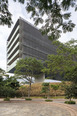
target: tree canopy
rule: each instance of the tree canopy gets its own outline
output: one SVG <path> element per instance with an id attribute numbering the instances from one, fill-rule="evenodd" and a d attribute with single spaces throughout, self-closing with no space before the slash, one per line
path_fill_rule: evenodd
<path id="1" fill-rule="evenodd" d="M 34 58 L 29 57 L 28 59 L 27 57 L 24 59 L 20 59 L 17 63 L 15 69 L 16 67 L 15 74 L 16 74 L 20 77 L 18 78 L 24 79 L 24 81 L 28 81 L 29 85 L 28 93 L 28 97 L 30 97 L 31 85 L 32 81 L 33 83 L 32 77 L 38 78 L 38 76 L 39 78 L 42 73 L 43 65 L 43 64 L 41 60 L 38 60 Z"/>
<path id="2" fill-rule="evenodd" d="M 26 80 L 28 76 L 33 77 L 37 77 L 35 78 L 39 77 L 42 72 L 41 70 L 43 69 L 43 64 L 41 60 L 37 60 L 36 58 L 30 58 L 32 57 L 27 58 L 27 57 L 24 59 L 20 59 L 17 63 L 15 69 L 16 67 L 15 74 L 22 75 L 23 77 L 21 78 L 26 78 Z"/>
<path id="3" fill-rule="evenodd" d="M 77 82 L 76 73 L 77 75 L 77 49 L 76 40 L 71 40 L 71 41 L 65 44 L 65 45 L 61 43 L 57 42 L 54 43 L 58 46 L 57 51 L 57 55 L 48 55 L 48 60 L 46 61 L 46 65 L 47 67 L 42 71 L 47 72 L 50 74 L 51 73 L 52 74 L 53 73 L 62 75 L 60 76 L 64 75 L 64 77 L 70 79 L 72 81 Z"/>
<path id="4" fill-rule="evenodd" d="M 15 97 L 15 93 L 16 91 L 19 87 L 20 86 L 18 81 L 17 81 L 15 77 L 6 78 L 8 77 L 5 78 L 1 76 L 0 77 L 0 97 Z"/>
<path id="5" fill-rule="evenodd" d="M 67 32 L 71 32 L 75 26 L 75 24 L 71 22 L 73 21 L 71 20 L 70 19 L 71 15 L 71 11 L 68 9 L 73 8 L 76 12 L 77 10 L 77 1 L 75 0 L 60 0 L 62 1 L 58 0 L 25 0 L 27 1 L 23 0 L 18 0 L 19 2 L 25 4 L 26 10 L 29 12 L 27 13 L 31 13 L 31 19 L 32 17 L 34 21 L 37 26 L 40 22 L 42 25 L 41 30 L 43 34 L 47 34 L 48 36 L 51 40 L 56 39 L 58 39 L 63 31 L 65 33 Z M 2 25 L 7 24 L 5 25 L 11 26 L 12 22 L 12 15 L 8 9 L 8 1 L 10 0 L 1 0 L 0 3 L 0 24 Z M 17 0 L 13 0 L 16 2 Z"/>
<path id="6" fill-rule="evenodd" d="M 41 0 L 28 0 L 26 8 L 29 13 L 31 13 L 31 16 L 35 22 L 36 25 L 40 24 L 39 23 L 43 24 L 42 28 L 41 29 L 42 33 L 47 34 L 51 40 L 56 39 L 58 39 L 60 36 L 63 30 L 64 33 L 69 32 L 71 32 L 75 26 L 75 24 L 70 20 L 71 12 L 69 11 L 70 7 L 74 8 L 76 12 L 77 8 L 76 1 L 74 0 L 60 0 L 62 1 L 58 0 L 43 0 L 45 1 Z M 44 19 L 43 17 L 44 15 Z M 44 25 L 43 23 L 44 21 Z"/>
<path id="7" fill-rule="evenodd" d="M 13 22 L 12 21 L 12 15 L 8 8 L 9 4 L 9 0 L 0 0 L 0 25 L 8 25 L 9 28 Z M 24 0 L 18 0 L 20 3 L 24 3 Z M 15 1 L 17 0 L 15 0 L 13 0 Z"/>

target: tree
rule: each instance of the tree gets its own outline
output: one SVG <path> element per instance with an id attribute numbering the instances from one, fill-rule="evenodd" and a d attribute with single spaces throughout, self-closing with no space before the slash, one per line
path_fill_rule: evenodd
<path id="1" fill-rule="evenodd" d="M 7 78 L 4 79 L 3 77 L 0 77 L 0 97 L 15 97 L 15 95 L 16 87 L 12 86 L 11 85 L 12 82 L 11 79 Z"/>
<path id="2" fill-rule="evenodd" d="M 77 59 L 77 47 L 76 43 L 75 45 L 76 41 L 72 40 L 71 41 L 65 44 L 59 43 L 61 42 L 57 42 L 55 43 L 57 46 L 57 54 L 55 55 L 51 54 L 53 55 L 48 55 L 48 60 L 46 62 L 46 66 L 44 70 L 42 71 L 46 72 L 46 70 L 49 74 L 56 73 L 54 74 L 59 74 L 60 76 L 65 75 L 63 76 L 69 80 L 71 80 L 71 78 L 74 82 L 74 79 L 77 80 L 76 76 L 73 75 L 76 75 Z"/>
<path id="3" fill-rule="evenodd" d="M 0 25 L 8 25 L 9 28 L 13 22 L 12 21 L 12 15 L 8 9 L 9 3 L 8 4 L 9 0 L 0 0 Z M 20 3 L 23 3 L 25 1 L 23 0 L 19 0 Z M 13 0 L 15 1 L 17 0 Z"/>
<path id="4" fill-rule="evenodd" d="M 73 83 L 69 82 L 71 83 L 62 82 L 60 85 L 61 87 L 61 91 L 62 89 L 65 93 L 66 98 L 70 100 L 70 102 L 72 98 L 77 98 L 77 85 Z"/>
<path id="5" fill-rule="evenodd" d="M 19 88 L 19 83 L 16 79 L 15 77 L 9 77 L 9 74 L 8 76 L 4 70 L 0 68 L 0 97 L 14 97 L 15 95 L 16 90 Z"/>
<path id="6" fill-rule="evenodd" d="M 56 92 L 59 88 L 59 85 L 52 85 L 51 83 L 51 89 L 52 87 L 55 92 L 55 98 L 56 96 Z"/>
<path id="7" fill-rule="evenodd" d="M 66 73 L 66 77 L 69 77 L 70 78 L 70 82 L 71 81 L 76 84 L 77 84 L 77 65 L 70 70 L 72 71 L 67 71 Z"/>
<path id="8" fill-rule="evenodd" d="M 39 77 L 42 73 L 43 65 L 42 61 L 38 60 L 34 58 L 29 57 L 29 58 L 26 57 L 25 59 L 21 59 L 17 62 L 16 67 L 15 74 L 19 75 L 19 77 L 25 80 L 26 78 L 26 82 L 27 80 L 29 84 L 28 97 L 30 97 L 31 85 L 32 81 L 32 77 L 36 77 L 35 78 Z"/>
<path id="9" fill-rule="evenodd" d="M 49 97 L 50 87 L 49 83 L 43 83 L 42 86 L 42 91 L 40 92 L 45 93 L 45 97 L 48 98 Z"/>
<path id="10" fill-rule="evenodd" d="M 65 78 L 70 81 L 71 81 L 70 87 L 69 85 L 65 87 L 65 92 L 67 97 L 68 96 L 71 100 L 71 97 L 77 96 L 77 40 L 72 40 L 70 41 L 65 44 L 63 44 L 58 42 L 54 43 L 58 46 L 57 51 L 57 55 L 48 55 L 48 61 L 47 59 L 46 64 L 47 68 L 46 66 L 45 70 L 42 71 L 46 72 L 46 70 L 49 74 L 56 73 L 54 74 L 59 74 L 62 78 L 62 75 L 64 75 L 64 79 Z"/>
<path id="11" fill-rule="evenodd" d="M 2 88 L 1 93 L 1 97 L 7 97 L 5 98 L 10 97 L 15 97 L 15 89 L 14 89 L 9 86 L 4 85 Z"/>
<path id="12" fill-rule="evenodd" d="M 77 8 L 77 4 L 76 6 L 77 1 L 71 0 L 60 0 L 62 1 L 58 0 L 43 0 L 45 1 L 41 0 L 28 0 L 26 8 L 29 13 L 31 13 L 31 16 L 35 22 L 36 25 L 40 24 L 39 23 L 43 24 L 42 29 L 41 27 L 42 33 L 43 33 L 48 35 L 51 40 L 56 39 L 58 39 L 59 38 L 61 33 L 62 33 L 62 29 L 64 33 L 68 32 L 66 31 L 71 32 L 75 26 L 69 18 L 70 18 L 71 14 L 70 12 L 69 9 L 71 7 L 75 9 L 76 12 Z M 68 10 L 69 12 L 67 12 Z M 44 15 L 44 19 L 43 17 Z M 45 18 L 46 16 L 46 20 Z M 43 23 L 44 21 L 44 25 Z"/>
<path id="13" fill-rule="evenodd" d="M 58 39 L 60 36 L 62 32 L 62 29 L 64 33 L 69 32 L 71 32 L 75 26 L 75 24 L 70 20 L 71 12 L 69 11 L 70 7 L 75 9 L 76 12 L 77 10 L 77 1 L 75 0 L 48 0 L 27 0 L 25 3 L 25 0 L 19 0 L 20 3 L 24 3 L 25 4 L 26 2 L 26 11 L 27 9 L 28 13 L 31 13 L 31 17 L 32 17 L 36 25 L 40 24 L 39 23 L 43 24 L 42 28 L 41 29 L 43 34 L 47 34 L 51 40 L 56 39 Z M 11 16 L 12 16 L 8 9 L 8 0 L 1 0 L 0 5 L 0 10 L 1 14 L 0 19 L 1 24 L 5 24 L 9 26 L 13 23 L 12 22 Z M 13 0 L 16 1 L 18 0 Z"/>
<path id="14" fill-rule="evenodd" d="M 12 89 L 16 90 L 20 87 L 19 83 L 15 77 L 16 76 L 10 76 L 12 77 L 5 79 L 7 80 L 4 80 L 6 84 L 6 86 L 10 86 Z"/>

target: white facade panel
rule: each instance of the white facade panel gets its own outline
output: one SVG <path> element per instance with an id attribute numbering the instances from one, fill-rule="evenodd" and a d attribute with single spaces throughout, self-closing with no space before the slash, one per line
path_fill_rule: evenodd
<path id="1" fill-rule="evenodd" d="M 19 26 L 18 26 L 13 34 L 11 38 L 8 42 L 8 47 L 11 42 L 13 38 L 19 29 Z"/>
<path id="2" fill-rule="evenodd" d="M 20 34 L 18 34 L 10 46 L 7 51 L 9 51 L 14 44 L 18 38 Z"/>
<path id="3" fill-rule="evenodd" d="M 7 64 L 11 61 L 12 61 L 15 56 L 20 52 L 18 51 L 20 50 L 16 51 L 16 53 L 9 59 Z"/>
<path id="4" fill-rule="evenodd" d="M 19 41 L 16 45 L 8 55 L 8 57 L 13 53 L 15 49 L 19 46 L 20 42 Z"/>
<path id="5" fill-rule="evenodd" d="M 7 73 L 8 72 L 16 66 L 16 64 L 19 59 L 18 57 L 18 59 L 14 61 L 11 65 L 8 65 L 7 69 Z"/>

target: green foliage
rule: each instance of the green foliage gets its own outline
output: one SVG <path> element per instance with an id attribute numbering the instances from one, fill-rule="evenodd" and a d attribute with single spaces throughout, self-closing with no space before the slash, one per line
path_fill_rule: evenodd
<path id="1" fill-rule="evenodd" d="M 25 100 L 31 101 L 33 99 L 29 98 L 25 98 Z"/>
<path id="2" fill-rule="evenodd" d="M 42 88 L 41 92 L 44 93 L 45 93 L 45 97 L 48 97 L 50 91 L 50 87 L 49 83 L 44 83 L 42 84 Z"/>
<path id="3" fill-rule="evenodd" d="M 69 82 L 71 83 L 68 82 L 68 83 L 63 82 L 59 85 L 61 86 L 61 90 L 65 91 L 65 95 L 68 100 L 69 98 L 71 102 L 71 98 L 77 98 L 77 85 L 73 83 Z"/>
<path id="4" fill-rule="evenodd" d="M 17 80 L 14 76 L 11 77 L 6 79 L 5 81 L 7 86 L 9 86 L 13 89 L 17 90 L 20 86 L 18 81 Z"/>
<path id="5" fill-rule="evenodd" d="M 71 102 L 71 98 L 75 95 L 73 95 L 73 90 L 72 85 L 66 85 L 65 88 L 65 95 L 68 100 L 69 98 Z"/>
<path id="6" fill-rule="evenodd" d="M 73 98 L 77 98 L 77 84 L 72 83 L 71 87 L 72 85 L 72 90 Z"/>
<path id="7" fill-rule="evenodd" d="M 49 83 L 43 83 L 42 86 L 48 87 L 49 85 Z"/>
<path id="8" fill-rule="evenodd" d="M 57 42 L 53 43 L 57 45 L 57 55 L 48 55 L 48 58 L 45 64 L 46 66 L 43 70 L 44 74 L 46 72 L 47 73 L 48 71 L 48 74 L 58 74 L 62 77 L 63 75 L 65 79 L 66 78 L 68 80 L 70 80 L 76 82 L 77 80 L 76 76 L 77 70 L 76 72 L 77 66 L 77 44 L 76 46 L 77 41 L 76 40 L 72 40 L 67 43 L 63 44 L 59 42 Z"/>
<path id="9" fill-rule="evenodd" d="M 27 79 L 28 76 L 35 77 L 39 77 L 41 75 L 42 71 L 41 71 L 43 68 L 43 64 L 41 60 L 38 60 L 34 58 L 29 57 L 28 59 L 27 57 L 24 59 L 20 59 L 17 63 L 16 67 L 15 74 L 21 75 L 25 75 L 24 79 L 25 77 Z"/>
<path id="10" fill-rule="evenodd" d="M 54 100 L 47 99 L 44 101 L 48 102 L 52 102 Z"/>
<path id="11" fill-rule="evenodd" d="M 4 98 L 4 101 L 10 101 L 10 99 L 11 98 L 8 97 Z"/>
<path id="12" fill-rule="evenodd" d="M 70 6 L 71 7 L 75 9 L 76 12 L 77 10 L 77 4 L 76 6 L 77 1 L 75 0 L 69 0 L 65 1 L 65 0 L 60 1 L 54 0 L 55 1 L 49 0 L 38 0 L 40 1 L 36 0 L 27 0 L 26 3 L 26 9 L 28 13 L 31 13 L 31 19 L 32 17 L 34 21 L 37 26 L 40 22 L 42 25 L 42 26 L 41 30 L 43 34 L 46 34 L 50 37 L 48 38 L 52 40 L 54 39 L 58 39 L 61 35 L 62 32 L 66 33 L 67 32 L 71 32 L 75 26 L 75 24 L 70 20 L 71 12 L 66 12 L 69 11 Z M 8 6 L 8 0 L 1 0 L 0 3 L 0 10 L 1 14 L 0 19 L 0 23 L 1 25 L 5 25 L 12 26 L 10 25 L 14 22 L 12 22 L 12 15 L 9 11 L 8 8 L 9 4 Z M 18 1 L 23 4 L 25 4 L 25 0 L 18 0 Z M 45 16 L 46 14 L 46 19 L 42 16 Z M 16 2 L 17 0 L 13 0 Z"/>
<path id="13" fill-rule="evenodd" d="M 18 1 L 23 4 L 25 1 L 26 0 L 18 0 Z M 13 0 L 16 2 L 17 0 Z"/>
<path id="14" fill-rule="evenodd" d="M 55 92 L 55 98 L 56 96 L 56 92 L 59 88 L 59 85 L 52 85 L 51 83 L 51 89 L 52 87 Z"/>
<path id="15" fill-rule="evenodd" d="M 63 84 L 66 97 L 70 99 L 71 101 L 71 98 L 76 96 L 77 98 L 77 86 L 76 88 L 77 82 L 77 76 L 76 78 L 77 72 L 77 40 L 71 39 L 73 40 L 71 40 L 68 42 L 64 44 L 58 43 L 60 42 L 55 42 L 55 43 L 58 47 L 57 51 L 57 55 L 56 56 L 54 55 L 49 55 L 48 58 L 47 64 L 47 68 L 49 68 L 50 72 L 57 73 L 55 74 L 60 74 L 62 76 L 63 74 L 65 79 L 66 77 L 66 79 L 71 81 L 72 83 L 70 85 L 66 85 L 66 86 Z"/>
<path id="16" fill-rule="evenodd" d="M 59 89 L 59 85 L 51 85 L 51 88 L 55 89 L 53 90 L 58 90 Z"/>
<path id="17" fill-rule="evenodd" d="M 15 97 L 16 91 L 19 87 L 19 82 L 14 78 L 16 77 L 12 77 L 8 78 L 6 76 L 5 80 L 1 75 L 0 78 L 0 97 Z"/>
<path id="18" fill-rule="evenodd" d="M 66 11 L 70 10 L 69 9 L 69 7 L 71 7 L 75 8 L 75 10 L 77 9 L 76 2 L 76 1 L 71 0 L 67 1 L 63 0 L 61 1 L 53 0 L 55 1 L 49 0 L 38 0 L 40 1 L 36 0 L 27 0 L 27 3 L 26 10 L 29 12 L 27 13 L 31 13 L 31 19 L 32 17 L 35 23 L 35 25 L 38 25 L 40 22 L 42 25 L 42 26 L 41 30 L 43 34 L 46 34 L 50 37 L 48 38 L 52 40 L 54 39 L 58 39 L 60 36 L 62 32 L 62 29 L 64 33 L 68 32 L 66 31 L 71 32 L 75 26 L 70 19 L 71 13 Z M 42 16 L 45 16 L 46 14 L 46 19 Z M 64 11 L 66 12 L 61 12 Z"/>
<path id="19" fill-rule="evenodd" d="M 12 19 L 12 15 L 9 10 L 8 8 L 9 4 L 9 0 L 0 0 L 0 14 L 1 12 L 0 19 L 0 25 L 8 25 L 8 27 L 12 26 L 10 25 L 13 24 Z M 24 0 L 18 0 L 20 3 L 24 3 Z M 13 0 L 16 1 L 17 1 L 17 0 Z"/>
<path id="20" fill-rule="evenodd" d="M 3 78 L 4 77 L 0 76 L 0 87 L 4 85 Z"/>
<path id="21" fill-rule="evenodd" d="M 30 97 L 31 85 L 32 81 L 32 77 L 38 78 L 38 77 L 42 74 L 43 64 L 41 60 L 38 60 L 34 58 L 29 57 L 28 59 L 27 57 L 24 59 L 20 59 L 17 63 L 15 69 L 16 67 L 15 74 L 16 74 L 20 77 L 18 78 L 25 79 L 28 81 L 29 85 L 28 93 L 28 97 Z"/>
<path id="22" fill-rule="evenodd" d="M 3 97 L 15 97 L 15 90 L 10 87 L 4 86 L 5 87 L 1 87 L 0 90 L 1 95 L 0 96 Z"/>
<path id="23" fill-rule="evenodd" d="M 66 101 L 63 103 L 70 104 L 76 104 L 76 102 L 74 101 Z"/>
<path id="24" fill-rule="evenodd" d="M 3 24 L 10 26 L 12 25 L 10 24 L 14 23 L 12 21 L 12 17 L 11 19 L 12 14 L 9 12 L 8 7 L 8 0 L 0 0 L 0 14 L 1 12 L 0 19 L 0 25 L 5 25 Z"/>
<path id="25" fill-rule="evenodd" d="M 77 65 L 73 67 L 71 67 L 71 70 L 66 72 L 66 78 L 67 76 L 70 80 L 71 81 L 75 83 L 76 85 L 77 83 Z"/>

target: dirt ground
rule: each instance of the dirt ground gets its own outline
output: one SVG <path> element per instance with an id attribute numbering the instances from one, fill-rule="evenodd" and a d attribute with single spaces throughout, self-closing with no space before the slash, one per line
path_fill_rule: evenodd
<path id="1" fill-rule="evenodd" d="M 67 105 L 63 103 L 63 100 L 53 100 L 53 102 L 45 102 L 44 100 L 40 99 L 34 99 L 31 101 L 27 101 L 20 99 L 13 99 L 9 102 L 2 102 L 4 101 L 0 100 L 0 116 L 77 116 L 77 105 Z"/>

